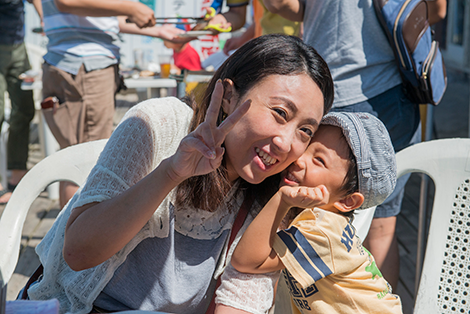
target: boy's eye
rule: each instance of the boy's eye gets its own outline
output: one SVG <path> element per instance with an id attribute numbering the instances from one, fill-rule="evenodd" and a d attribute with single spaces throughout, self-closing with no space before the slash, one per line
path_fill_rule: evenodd
<path id="1" fill-rule="evenodd" d="M 321 158 L 320 157 L 316 157 L 314 158 L 322 164 L 325 165 L 325 161 Z"/>

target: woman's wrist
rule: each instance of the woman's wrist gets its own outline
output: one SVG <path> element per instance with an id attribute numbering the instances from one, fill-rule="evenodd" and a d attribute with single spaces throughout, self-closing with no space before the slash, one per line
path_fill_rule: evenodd
<path id="1" fill-rule="evenodd" d="M 173 156 L 170 157 L 166 159 L 164 159 L 156 169 L 156 170 L 160 168 L 161 171 L 163 171 L 164 175 L 169 182 L 176 187 L 178 185 L 184 181 L 189 178 L 189 176 L 185 177 L 182 176 L 175 170 L 173 160 L 172 161 Z"/>

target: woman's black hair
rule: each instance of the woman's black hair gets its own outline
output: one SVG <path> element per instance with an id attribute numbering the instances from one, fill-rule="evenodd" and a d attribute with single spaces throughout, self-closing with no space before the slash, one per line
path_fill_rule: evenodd
<path id="1" fill-rule="evenodd" d="M 254 86 L 270 75 L 292 75 L 307 74 L 318 86 L 322 92 L 324 101 L 323 114 L 327 113 L 332 106 L 334 94 L 332 77 L 326 63 L 313 47 L 309 46 L 297 37 L 278 34 L 271 34 L 258 37 L 249 41 L 233 53 L 219 68 L 213 76 L 207 87 L 202 100 L 197 103 L 191 102 L 194 112 L 193 118 L 190 127 L 190 131 L 196 129 L 198 125 L 204 121 L 205 117 L 215 85 L 218 79 L 231 79 L 240 100 Z M 180 184 L 177 189 L 176 205 L 183 208 L 190 206 L 209 211 L 216 211 L 232 186 L 228 180 L 224 161 L 219 169 L 207 175 L 192 177 Z M 242 180 L 241 185 L 241 191 L 253 191 L 258 201 L 262 204 L 270 198 L 277 189 L 278 176 L 273 176 L 256 185 L 252 185 Z M 218 123 L 222 121 L 222 109 Z"/>

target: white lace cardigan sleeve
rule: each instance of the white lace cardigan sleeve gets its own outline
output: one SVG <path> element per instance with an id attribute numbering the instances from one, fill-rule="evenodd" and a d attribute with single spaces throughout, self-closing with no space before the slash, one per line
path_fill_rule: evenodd
<path id="1" fill-rule="evenodd" d="M 150 99 L 130 109 L 124 117 L 108 142 L 96 165 L 91 172 L 74 206 L 79 207 L 92 202 L 100 202 L 114 197 L 126 190 L 143 178 L 159 165 L 162 160 L 174 154 L 181 140 L 188 132 L 189 125 L 193 110 L 176 98 L 170 97 L 168 98 Z M 168 237 L 168 202 L 170 198 L 168 196 L 155 213 L 153 219 L 149 220 L 151 236 Z"/>
<path id="2" fill-rule="evenodd" d="M 221 275 L 221 283 L 216 292 L 215 304 L 221 304 L 245 311 L 249 313 L 258 314 L 264 314 L 269 313 L 274 304 L 275 288 L 280 275 L 280 271 L 261 274 L 248 274 L 239 272 L 231 265 L 230 260 L 234 250 L 243 234 L 246 230 L 248 226 L 259 212 L 261 207 L 256 201 L 252 208 L 251 215 L 247 216 L 246 220 L 228 251 L 227 258 L 224 262 L 226 266 L 220 275 L 221 270 L 216 272 L 216 276 Z"/>
<path id="3" fill-rule="evenodd" d="M 170 194 L 156 210 L 152 218 L 126 246 L 108 260 L 92 268 L 77 272 L 72 271 L 65 262 L 62 255 L 66 223 L 72 209 L 93 202 L 100 202 L 111 198 L 124 191 L 148 174 L 164 159 L 172 155 L 176 150 L 182 138 L 187 134 L 193 110 L 177 99 L 171 98 L 150 99 L 135 106 L 129 110 L 108 141 L 96 164 L 83 187 L 69 202 L 60 213 L 50 230 L 35 249 L 44 267 L 44 278 L 28 290 L 30 297 L 35 300 L 57 298 L 61 304 L 60 313 L 75 314 L 85 314 L 90 312 L 93 302 L 112 277 L 116 269 L 123 263 L 127 256 L 145 237 L 168 237 L 169 227 L 168 207 Z"/>
<path id="4" fill-rule="evenodd" d="M 279 278 L 280 271 L 263 274 L 251 274 L 239 273 L 230 263 L 225 269 L 221 279 L 221 284 L 216 292 L 216 304 L 222 304 L 254 314 L 266 314 L 273 307 L 274 301 L 275 286 Z"/>

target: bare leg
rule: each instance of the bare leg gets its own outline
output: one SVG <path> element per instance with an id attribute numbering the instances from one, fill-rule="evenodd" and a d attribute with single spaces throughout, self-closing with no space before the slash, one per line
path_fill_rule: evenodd
<path id="1" fill-rule="evenodd" d="M 12 169 L 11 172 L 11 176 L 8 181 L 9 184 L 16 186 L 23 177 L 26 174 L 27 170 L 20 170 Z M 6 193 L 0 197 L 0 203 L 7 203 L 11 197 L 12 193 L 11 192 L 7 192 L 9 193 Z M 0 190 L 3 190 L 3 187 L 0 183 Z"/>
<path id="2" fill-rule="evenodd" d="M 395 233 L 396 221 L 396 217 L 389 217 L 385 218 L 373 218 L 369 232 L 363 244 L 371 253 L 374 257 L 377 265 L 384 277 L 390 284 L 395 291 L 397 287 L 399 276 L 399 258 L 398 245 Z"/>
<path id="3" fill-rule="evenodd" d="M 60 183 L 59 190 L 59 203 L 61 210 L 73 196 L 75 194 L 79 187 L 73 183 L 65 181 L 61 181 Z"/>
<path id="4" fill-rule="evenodd" d="M 17 185 L 19 182 L 27 172 L 27 170 L 11 170 L 11 176 L 8 182 L 13 185 Z"/>

